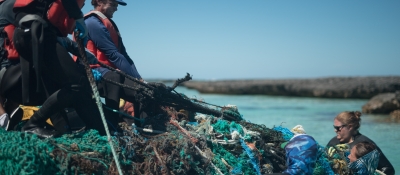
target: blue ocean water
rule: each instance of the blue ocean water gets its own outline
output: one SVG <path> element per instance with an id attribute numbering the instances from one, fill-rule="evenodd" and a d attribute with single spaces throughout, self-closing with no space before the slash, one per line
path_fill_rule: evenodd
<path id="1" fill-rule="evenodd" d="M 333 125 L 334 117 L 341 112 L 346 111 L 361 111 L 362 106 L 369 100 L 353 99 L 327 99 L 315 98 L 293 97 L 285 97 L 258 95 L 229 95 L 207 94 L 202 94 L 197 91 L 183 87 L 177 87 L 176 91 L 184 94 L 191 98 L 201 99 L 208 103 L 222 106 L 230 104 L 237 106 L 239 111 L 245 119 L 253 123 L 262 124 L 269 128 L 276 126 L 281 125 L 290 129 L 297 125 L 302 125 L 306 132 L 315 138 L 317 142 L 324 146 L 328 143 L 331 138 L 335 136 Z M 363 114 L 361 123 L 360 132 L 376 142 L 386 156 L 395 168 L 395 170 L 400 171 L 400 123 L 391 122 L 389 115 L 373 115 Z"/>

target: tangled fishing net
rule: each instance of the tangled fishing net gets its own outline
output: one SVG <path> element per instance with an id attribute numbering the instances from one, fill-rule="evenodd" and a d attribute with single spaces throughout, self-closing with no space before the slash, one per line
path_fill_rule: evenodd
<path id="1" fill-rule="evenodd" d="M 279 146 L 284 140 L 280 132 L 267 128 L 263 125 L 258 125 L 243 121 L 236 122 L 224 120 L 213 116 L 201 114 L 197 115 L 194 122 L 183 120 L 188 118 L 185 114 L 176 111 L 172 108 L 163 108 L 164 113 L 149 118 L 148 121 L 158 121 L 153 125 L 147 121 L 147 126 L 151 126 L 153 131 L 158 131 L 156 135 L 154 132 L 144 132 L 143 128 L 121 123 L 124 132 L 120 135 L 112 137 L 113 145 L 117 150 L 122 170 L 125 174 L 253 174 L 281 172 L 285 165 L 285 156 L 283 150 Z M 5 166 L 0 166 L 0 174 L 118 174 L 111 152 L 107 137 L 99 135 L 97 131 L 93 130 L 84 131 L 72 134 L 65 134 L 58 138 L 40 140 L 36 135 L 21 132 L 1 130 L 0 164 Z"/>
<path id="2" fill-rule="evenodd" d="M 35 135 L 21 132 L 0 130 L 0 174 L 106 174 L 116 174 L 120 171 L 124 174 L 184 175 L 209 174 L 239 174 L 254 175 L 280 173 L 286 169 L 286 156 L 285 151 L 281 145 L 291 139 L 294 133 L 290 130 L 281 126 L 268 128 L 264 125 L 256 124 L 245 121 L 235 105 L 215 106 L 196 99 L 190 99 L 183 94 L 171 93 L 171 89 L 153 86 L 153 91 L 142 89 L 144 95 L 137 98 L 142 102 L 145 109 L 153 109 L 147 111 L 148 117 L 140 120 L 140 125 L 124 122 L 119 123 L 123 131 L 111 137 L 111 142 L 104 136 L 100 136 L 96 130 L 79 131 L 72 134 L 65 134 L 58 138 L 40 139 Z M 338 148 L 326 148 L 319 146 L 318 156 L 314 174 L 344 174 L 348 173 L 344 152 Z M 113 158 L 110 142 L 117 153 L 117 159 Z M 149 106 L 158 106 L 155 108 L 145 108 Z M 119 166 L 114 160 L 118 160 Z"/>
<path id="3" fill-rule="evenodd" d="M 290 139 L 291 131 L 281 126 L 270 129 L 263 125 L 254 124 L 243 120 L 237 122 L 224 120 L 213 116 L 201 114 L 196 115 L 194 122 L 186 121 L 184 116 L 179 120 L 179 116 L 185 115 L 170 108 L 164 108 L 165 112 L 148 120 L 159 121 L 147 129 L 121 123 L 120 124 L 124 131 L 122 135 L 112 136 L 112 142 L 117 150 L 119 160 L 123 174 L 251 174 L 265 174 L 281 172 L 286 168 L 286 159 L 284 150 L 280 145 Z M 47 139 L 41 140 L 34 135 L 21 132 L 0 130 L 1 137 L 0 156 L 0 164 L 6 166 L 0 166 L 0 174 L 118 174 L 108 141 L 106 136 L 100 136 L 97 131 L 93 130 L 84 131 L 72 134 L 66 134 L 58 138 Z M 346 157 L 344 150 L 337 147 L 327 150 L 321 146 L 314 174 L 349 174 L 346 162 L 342 160 Z"/>

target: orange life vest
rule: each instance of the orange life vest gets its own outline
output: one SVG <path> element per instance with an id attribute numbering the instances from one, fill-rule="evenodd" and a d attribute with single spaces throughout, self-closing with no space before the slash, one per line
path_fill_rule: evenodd
<path id="1" fill-rule="evenodd" d="M 47 16 L 48 21 L 58 29 L 60 33 L 63 37 L 66 37 L 67 35 L 72 33 L 75 26 L 75 21 L 73 18 L 69 18 L 67 12 L 63 6 L 61 0 L 56 0 L 52 3 L 51 3 L 47 11 Z M 15 5 L 14 3 L 14 8 L 18 8 L 25 7 L 31 4 L 34 0 L 16 0 Z M 85 0 L 76 0 L 78 4 L 79 7 L 82 8 Z"/>
<path id="2" fill-rule="evenodd" d="M 112 40 L 116 47 L 119 49 L 118 43 L 119 37 L 119 33 L 115 28 L 111 22 L 105 15 L 98 11 L 92 11 L 85 15 L 85 19 L 92 15 L 96 16 L 99 20 L 100 19 L 105 26 L 109 32 Z M 116 68 L 116 66 L 109 61 L 107 56 L 100 50 L 97 48 L 92 40 L 88 40 L 87 46 L 86 46 L 88 50 L 94 54 L 98 60 L 100 62 L 110 66 L 114 68 Z M 91 65 L 91 68 L 96 68 L 100 66 L 101 65 L 97 64 L 95 65 Z"/>
<path id="3" fill-rule="evenodd" d="M 14 48 L 13 38 L 15 26 L 12 24 L 8 24 L 8 25 L 4 27 L 4 30 L 8 37 L 4 38 L 4 47 L 7 52 L 7 58 L 10 60 L 15 60 L 19 59 L 19 55 L 15 47 Z"/>

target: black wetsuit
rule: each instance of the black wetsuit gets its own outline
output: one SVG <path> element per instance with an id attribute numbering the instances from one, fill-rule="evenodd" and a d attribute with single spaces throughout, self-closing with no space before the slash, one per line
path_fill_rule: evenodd
<path id="1" fill-rule="evenodd" d="M 58 30 L 47 21 L 47 27 L 36 20 L 35 22 L 23 24 L 16 29 L 13 38 L 15 46 L 20 55 L 22 69 L 22 61 L 35 65 L 35 59 L 32 48 L 34 45 L 31 41 L 32 37 L 43 38 L 41 42 L 42 56 L 37 57 L 39 67 L 33 67 L 33 71 L 28 73 L 30 78 L 32 74 L 38 75 L 36 71 L 40 72 L 38 84 L 42 85 L 42 89 L 35 86 L 33 81 L 29 80 L 29 91 L 39 89 L 40 93 L 45 93 L 48 98 L 44 102 L 41 108 L 31 118 L 33 124 L 23 126 L 27 129 L 40 127 L 39 123 L 42 123 L 51 115 L 70 107 L 74 108 L 85 123 L 87 128 L 96 129 L 102 134 L 106 134 L 100 118 L 100 114 L 94 101 L 91 97 L 91 92 L 88 80 L 84 71 L 78 67 L 64 47 L 57 43 Z M 14 8 L 16 15 L 16 21 L 20 21 L 25 15 L 32 14 L 36 14 L 43 18 L 42 14 L 45 14 L 47 5 L 53 0 L 45 0 L 43 1 L 34 1 L 29 6 L 18 9 Z M 82 13 L 75 0 L 62 0 L 63 5 L 70 18 L 78 19 L 82 17 Z M 35 26 L 39 26 L 37 32 L 34 32 Z M 32 30 L 32 32 L 26 32 L 26 28 Z M 24 99 L 23 103 L 27 102 Z M 32 118 L 36 119 L 33 122 Z"/>
<path id="2" fill-rule="evenodd" d="M 350 149 L 355 145 L 358 143 L 366 141 L 367 142 L 369 142 L 375 144 L 380 154 L 380 158 L 377 169 L 383 172 L 387 175 L 394 175 L 395 173 L 395 172 L 394 168 L 390 162 L 381 150 L 377 145 L 377 144 L 367 137 L 360 133 L 354 136 L 354 140 L 353 142 L 349 144 L 350 148 Z M 334 145 L 341 144 L 337 138 L 336 139 L 336 136 L 332 138 L 327 145 L 327 147 L 336 146 Z"/>

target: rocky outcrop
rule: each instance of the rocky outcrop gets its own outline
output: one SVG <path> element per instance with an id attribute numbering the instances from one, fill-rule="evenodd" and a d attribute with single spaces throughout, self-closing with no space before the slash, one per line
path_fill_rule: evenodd
<path id="1" fill-rule="evenodd" d="M 393 122 L 400 122 L 400 110 L 396 110 L 390 113 L 390 117 Z"/>
<path id="2" fill-rule="evenodd" d="M 271 95 L 288 96 L 311 97 L 336 98 L 355 98 L 368 99 L 380 93 L 395 92 L 396 90 L 400 90 L 400 76 L 390 76 L 388 77 L 335 77 L 327 78 L 305 79 L 280 79 L 258 80 L 235 80 L 213 81 L 191 81 L 182 84 L 188 88 L 195 89 L 202 93 L 229 94 L 238 94 Z"/>
<path id="3" fill-rule="evenodd" d="M 365 104 L 362 108 L 362 112 L 365 113 L 373 113 L 378 114 L 376 113 L 388 114 L 396 110 L 400 110 L 400 91 L 395 92 L 397 93 L 386 93 L 380 94 L 375 96 Z"/>

